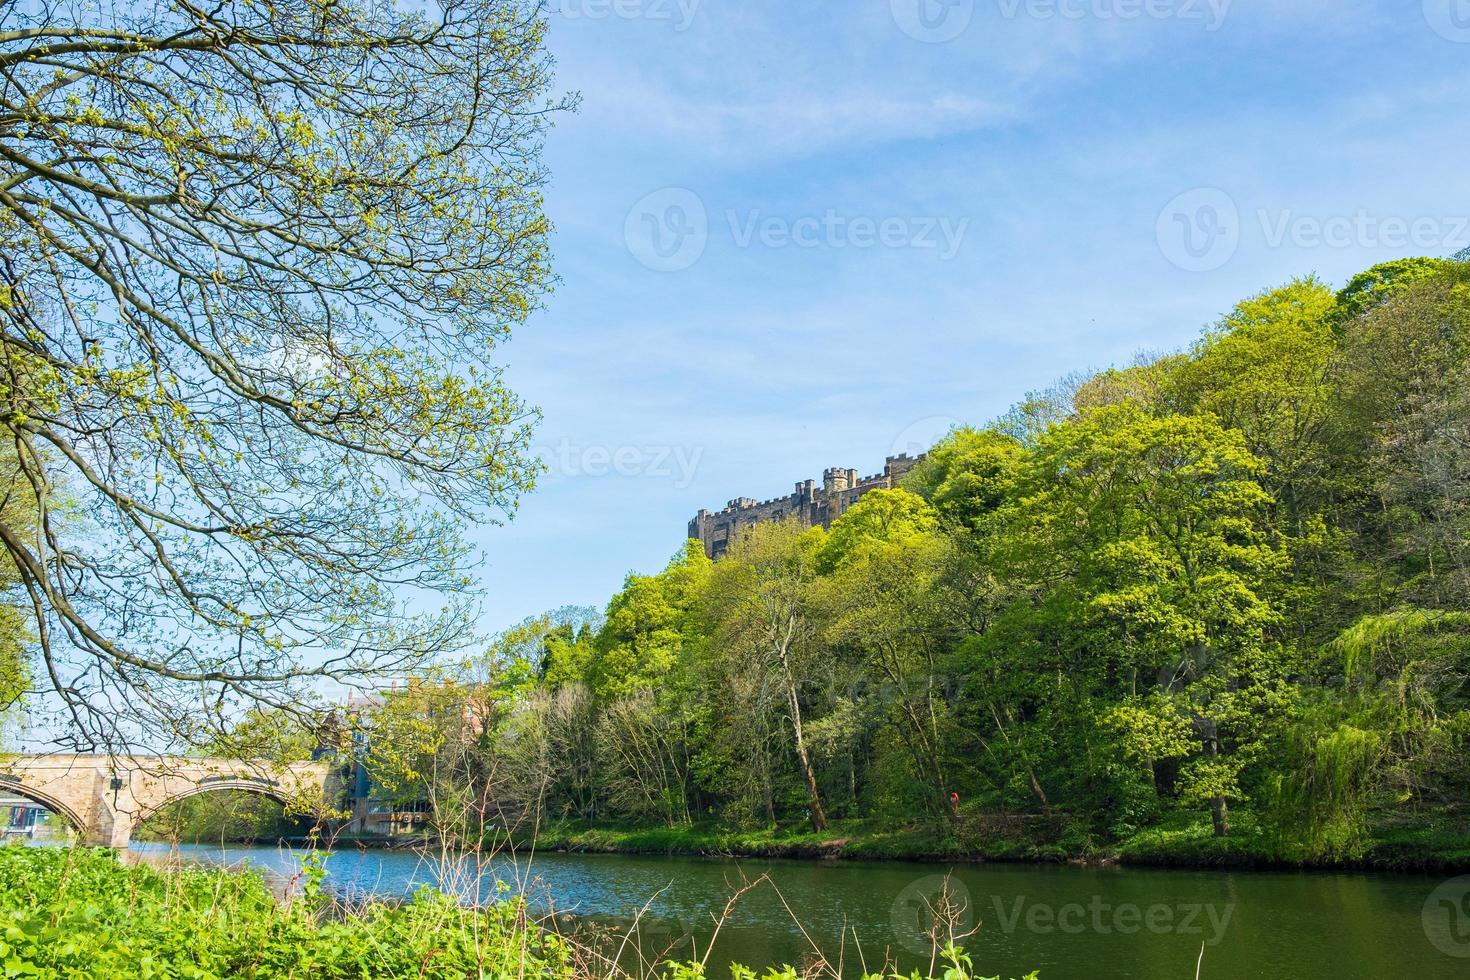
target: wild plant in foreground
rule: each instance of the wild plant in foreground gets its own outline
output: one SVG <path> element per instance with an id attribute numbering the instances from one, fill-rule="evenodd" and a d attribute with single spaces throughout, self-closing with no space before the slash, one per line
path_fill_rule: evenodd
<path id="1" fill-rule="evenodd" d="M 709 956 L 692 964 L 639 957 L 640 967 L 628 968 L 625 955 L 632 930 L 611 946 L 591 944 L 577 934 L 561 935 L 555 919 L 539 921 L 529 913 L 527 899 L 504 884 L 484 904 L 465 904 L 457 895 L 425 886 L 405 902 L 354 901 L 331 894 L 322 852 L 306 852 L 296 888 L 279 902 L 259 873 L 242 870 L 124 866 L 110 850 L 0 847 L 0 961 L 7 977 L 63 978 L 104 977 L 125 980 L 463 980 L 510 977 L 529 980 L 704 980 Z M 808 980 L 853 975 L 817 955 L 803 970 L 785 967 L 760 973 L 732 965 L 732 980 Z M 969 957 L 952 943 L 939 951 L 935 980 L 976 980 Z M 761 877 L 738 888 L 717 920 L 714 938 L 742 895 L 767 883 Z M 864 980 L 917 980 L 922 973 L 898 974 L 860 970 Z M 481 855 L 477 872 L 490 873 Z"/>

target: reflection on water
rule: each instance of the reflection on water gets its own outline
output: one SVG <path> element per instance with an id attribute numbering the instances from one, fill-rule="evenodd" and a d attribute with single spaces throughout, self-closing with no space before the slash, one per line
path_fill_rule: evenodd
<path id="1" fill-rule="evenodd" d="M 815 945 L 850 974 L 892 958 L 905 969 L 926 964 L 924 932 L 936 907 L 949 906 L 956 928 L 974 933 L 965 943 L 984 975 L 1016 976 L 1036 968 L 1044 978 L 1192 978 L 1203 946 L 1202 979 L 1289 978 L 1295 980 L 1410 977 L 1431 979 L 1470 977 L 1470 951 L 1426 934 L 1426 902 L 1444 878 L 1351 874 L 1238 873 L 1004 865 L 933 866 L 858 862 L 779 862 L 632 856 L 547 854 L 496 857 L 480 873 L 464 860 L 442 863 L 410 852 L 346 849 L 327 858 L 327 885 L 343 898 L 406 897 L 422 886 L 442 887 L 466 900 L 491 901 L 508 891 L 523 895 L 537 912 L 571 913 L 580 921 L 619 926 L 637 918 L 646 955 L 672 947 L 679 956 L 703 955 L 716 918 L 736 888 L 766 873 L 770 878 L 742 898 L 720 931 L 711 960 L 711 977 L 726 976 L 722 965 L 735 960 L 755 967 L 809 961 Z M 283 889 L 299 874 L 300 859 L 288 849 L 197 845 L 176 848 L 179 859 L 205 864 L 249 864 L 263 870 Z M 139 844 L 133 850 L 146 861 L 167 859 L 168 846 Z"/>

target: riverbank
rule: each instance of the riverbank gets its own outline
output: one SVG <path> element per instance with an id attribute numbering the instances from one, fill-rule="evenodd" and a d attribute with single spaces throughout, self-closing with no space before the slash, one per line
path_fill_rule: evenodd
<path id="1" fill-rule="evenodd" d="M 484 840 L 484 846 L 560 852 L 706 857 L 741 857 L 792 860 L 878 860 L 936 863 L 1000 862 L 1209 869 L 1316 870 L 1398 872 L 1470 872 L 1470 808 L 1384 818 L 1374 824 L 1367 839 L 1346 853 L 1308 854 L 1281 842 L 1242 814 L 1230 837 L 1217 838 L 1207 817 L 1177 818 L 1117 842 L 1099 842 L 1059 818 L 1036 815 L 965 815 L 953 832 L 942 834 L 929 827 L 880 828 L 863 821 L 837 821 L 820 834 L 803 825 L 741 831 L 713 823 L 671 827 L 622 826 L 573 821 L 557 821 Z M 357 835 L 332 837 L 326 843 L 337 850 L 420 849 L 439 847 L 443 842 L 432 834 L 385 837 Z M 299 848 L 318 843 L 307 838 L 281 838 L 280 842 Z"/>
<path id="2" fill-rule="evenodd" d="M 519 906 L 511 904 L 473 911 L 427 889 L 406 904 L 369 903 L 349 910 L 337 907 L 321 888 L 321 874 L 306 863 L 299 896 L 289 904 L 278 903 L 260 876 L 249 872 L 124 866 L 111 851 L 76 848 L 0 847 L 0 913 L 8 927 L 0 938 L 0 954 L 7 976 L 277 980 L 310 976 L 322 980 L 363 980 L 410 976 L 442 980 L 487 975 L 512 975 L 534 980 L 578 980 L 576 950 L 559 937 L 528 925 Z"/>
<path id="3" fill-rule="evenodd" d="M 739 831 L 712 825 L 672 827 L 626 827 L 560 822 L 512 835 L 515 846 L 565 852 L 748 857 L 808 860 L 894 860 L 920 862 L 1028 862 L 1192 868 L 1294 869 L 1421 872 L 1470 871 L 1470 829 L 1461 813 L 1444 813 L 1430 820 L 1385 822 L 1374 828 L 1372 838 L 1350 854 L 1308 855 L 1286 848 L 1247 820 L 1228 838 L 1216 838 L 1208 820 L 1179 821 L 1146 830 L 1118 843 L 1100 844 L 1056 821 L 1040 817 L 963 818 L 955 832 L 944 835 L 926 827 L 878 831 L 860 822 L 837 822 L 821 833 L 802 827 Z"/>
<path id="4" fill-rule="evenodd" d="M 411 977 L 428 980 L 504 977 L 541 980 L 704 980 L 700 966 L 659 963 L 633 975 L 580 941 L 539 925 L 518 897 L 482 907 L 468 907 L 424 886 L 408 900 L 370 898 L 345 904 L 332 897 L 324 861 L 318 856 L 303 861 L 288 900 L 278 900 L 260 874 L 252 871 L 124 864 L 109 849 L 0 847 L 0 961 L 7 977 L 216 980 L 383 980 Z M 958 949 L 939 961 L 946 980 L 975 980 L 969 959 Z M 792 969 L 770 969 L 761 975 L 732 966 L 732 975 L 763 980 L 800 980 Z"/>

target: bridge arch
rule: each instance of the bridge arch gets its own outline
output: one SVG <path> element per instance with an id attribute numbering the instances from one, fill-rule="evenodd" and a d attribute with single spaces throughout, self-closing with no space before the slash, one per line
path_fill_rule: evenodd
<path id="1" fill-rule="evenodd" d="M 85 835 L 88 829 L 87 823 L 75 809 L 59 797 L 27 785 L 23 782 L 7 778 L 0 778 L 0 791 L 22 797 L 38 804 L 63 818 L 73 831 L 80 835 Z"/>
<path id="2" fill-rule="evenodd" d="M 52 755 L 16 755 L 5 759 L 0 774 L 0 789 L 8 789 L 51 810 L 80 830 L 84 844 L 125 849 L 135 826 L 172 802 L 210 791 L 237 790 L 272 798 L 288 808 L 294 803 L 306 803 L 306 812 L 319 819 L 327 814 L 331 764 L 321 761 L 281 764 L 265 761 L 165 756 Z"/>
<path id="3" fill-rule="evenodd" d="M 171 792 L 142 809 L 131 819 L 128 829 L 129 838 L 142 824 L 168 807 L 184 800 L 203 795 L 220 792 L 242 792 L 267 798 L 281 805 L 284 811 L 289 813 L 293 804 L 300 803 L 300 797 L 275 781 L 252 777 L 209 777 L 177 791 Z M 319 809 L 314 807 L 301 815 L 316 818 L 320 816 Z"/>

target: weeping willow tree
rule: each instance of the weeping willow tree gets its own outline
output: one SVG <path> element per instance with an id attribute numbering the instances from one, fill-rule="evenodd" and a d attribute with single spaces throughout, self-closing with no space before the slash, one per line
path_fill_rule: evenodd
<path id="1" fill-rule="evenodd" d="M 1287 853 L 1299 858 L 1351 858 L 1359 856 L 1369 840 L 1366 815 L 1385 755 L 1386 739 L 1381 732 L 1360 728 L 1348 723 L 1333 723 L 1320 717 L 1295 729 L 1286 741 L 1283 770 L 1273 774 L 1268 785 L 1267 799 L 1280 844 Z"/>
<path id="2" fill-rule="evenodd" d="M 398 670 L 463 645 L 470 634 L 474 599 L 464 527 L 504 519 L 533 482 L 538 465 L 528 450 L 535 413 L 504 386 L 493 352 L 550 288 L 541 139 L 554 111 L 541 8 L 534 0 L 442 0 L 428 7 L 371 0 L 120 0 L 103 4 L 38 0 L 0 5 L 0 422 L 22 521 L 0 512 L 0 558 L 20 593 L 37 642 L 37 669 L 56 742 L 85 751 L 150 740 L 205 742 L 249 703 L 302 713 L 321 683 Z M 69 490 L 79 519 L 59 520 L 59 487 Z"/>
<path id="3" fill-rule="evenodd" d="M 1306 711 L 1287 740 L 1283 767 L 1272 778 L 1271 794 L 1277 825 L 1287 846 L 1305 849 L 1307 857 L 1354 857 L 1369 842 L 1367 816 L 1375 803 L 1414 808 L 1463 798 L 1467 783 L 1464 760 L 1470 737 L 1470 614 L 1412 608 L 1362 618 L 1328 645 L 1327 652 L 1344 685 Z"/>
<path id="4" fill-rule="evenodd" d="M 1386 736 L 1390 756 L 1387 777 L 1397 803 L 1417 805 L 1462 796 L 1470 776 L 1464 765 L 1466 738 L 1470 733 L 1470 613 L 1415 609 L 1364 618 L 1335 641 L 1333 648 L 1341 655 L 1349 691 L 1367 723 Z"/>

